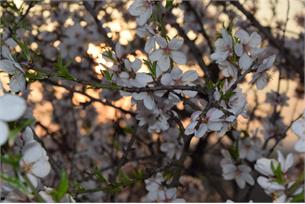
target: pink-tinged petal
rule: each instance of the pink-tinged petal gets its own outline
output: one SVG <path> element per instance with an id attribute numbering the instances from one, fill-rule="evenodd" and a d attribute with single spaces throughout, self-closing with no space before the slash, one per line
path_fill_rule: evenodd
<path id="1" fill-rule="evenodd" d="M 180 38 L 174 38 L 168 43 L 168 47 L 172 50 L 176 50 L 180 49 L 183 44 L 184 40 Z"/>
<path id="2" fill-rule="evenodd" d="M 168 46 L 167 42 L 163 37 L 157 36 L 156 35 L 155 39 L 158 44 L 161 48 L 166 48 Z"/>
<path id="3" fill-rule="evenodd" d="M 240 39 L 241 43 L 246 44 L 248 43 L 250 37 L 248 33 L 244 30 L 243 29 L 239 29 L 236 33 L 236 37 L 238 37 Z"/>
<path id="4" fill-rule="evenodd" d="M 149 55 L 150 60 L 153 61 L 157 61 L 162 57 L 163 51 L 159 49 L 154 51 Z"/>
<path id="5" fill-rule="evenodd" d="M 171 74 L 167 73 L 163 75 L 161 79 L 161 84 L 166 85 L 171 85 L 173 81 L 172 82 Z"/>
<path id="6" fill-rule="evenodd" d="M 245 71 L 249 69 L 253 62 L 253 58 L 252 60 L 248 55 L 244 53 L 239 60 L 239 65 L 241 69 Z"/>
<path id="7" fill-rule="evenodd" d="M 242 44 L 241 43 L 237 43 L 234 47 L 234 48 L 236 55 L 240 57 L 240 55 L 241 57 L 243 53 L 244 53 Z"/>
<path id="8" fill-rule="evenodd" d="M 157 62 L 158 65 L 162 71 L 167 71 L 170 67 L 170 58 L 168 56 L 164 55 L 162 55 Z"/>
<path id="9" fill-rule="evenodd" d="M 1 146 L 7 141 L 9 133 L 9 130 L 8 125 L 4 122 L 0 120 L 0 146 Z"/>
<path id="10" fill-rule="evenodd" d="M 182 76 L 182 81 L 187 82 L 191 82 L 195 81 L 198 77 L 198 76 L 197 72 L 193 70 L 189 70 L 189 71 L 184 72 Z"/>
<path id="11" fill-rule="evenodd" d="M 249 44 L 251 47 L 259 47 L 261 44 L 262 39 L 261 36 L 256 32 L 254 32 L 250 35 Z"/>
<path id="12" fill-rule="evenodd" d="M 178 64 L 186 64 L 186 56 L 183 52 L 177 51 L 171 51 L 171 57 L 175 63 L 176 62 Z"/>
<path id="13" fill-rule="evenodd" d="M 204 136 L 208 130 L 207 125 L 205 124 L 201 124 L 198 129 L 195 133 L 195 136 L 200 138 Z"/>
<path id="14" fill-rule="evenodd" d="M 0 96 L 0 120 L 7 121 L 13 121 L 19 119 L 24 113 L 26 109 L 26 104 L 24 99 L 18 96 L 10 94 L 6 94 L 2 96 Z"/>

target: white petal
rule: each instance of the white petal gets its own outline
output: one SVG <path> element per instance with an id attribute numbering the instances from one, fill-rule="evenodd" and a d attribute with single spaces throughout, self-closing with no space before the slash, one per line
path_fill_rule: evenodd
<path id="1" fill-rule="evenodd" d="M 301 139 L 297 141 L 294 146 L 295 150 L 299 152 L 305 152 L 305 140 Z"/>
<path id="2" fill-rule="evenodd" d="M 140 59 L 136 58 L 131 64 L 131 66 L 134 72 L 136 72 L 141 68 L 142 62 Z"/>
<path id="3" fill-rule="evenodd" d="M 46 176 L 50 173 L 51 167 L 48 161 L 46 160 L 39 160 L 39 161 L 34 163 L 32 167 L 32 174 L 40 178 L 42 178 Z"/>
<path id="4" fill-rule="evenodd" d="M 153 37 L 149 37 L 151 38 L 148 38 L 145 44 L 145 45 L 144 49 L 146 53 L 151 53 L 151 52 L 155 47 L 155 39 Z"/>
<path id="5" fill-rule="evenodd" d="M 249 34 L 245 31 L 246 30 L 240 29 L 236 32 L 236 36 L 241 40 L 241 43 L 246 44 L 248 43 L 250 35 L 249 37 Z"/>
<path id="6" fill-rule="evenodd" d="M 157 36 L 155 38 L 157 42 L 161 48 L 166 48 L 168 46 L 167 42 L 163 37 Z"/>
<path id="7" fill-rule="evenodd" d="M 266 73 L 262 73 L 260 77 L 256 80 L 256 86 L 258 90 L 260 90 L 264 88 L 268 83 L 268 75 Z"/>
<path id="8" fill-rule="evenodd" d="M 152 7 L 148 7 L 150 8 L 146 9 L 146 11 L 139 16 L 136 20 L 139 25 L 139 26 L 143 26 L 151 16 L 152 14 Z"/>
<path id="9" fill-rule="evenodd" d="M 180 38 L 174 38 L 168 43 L 168 47 L 172 50 L 176 50 L 180 49 L 183 44 L 184 40 Z"/>
<path id="10" fill-rule="evenodd" d="M 254 32 L 250 35 L 249 44 L 251 47 L 259 47 L 261 44 L 261 40 L 262 42 L 261 36 L 256 32 Z"/>
<path id="11" fill-rule="evenodd" d="M 239 188 L 243 189 L 244 188 L 246 183 L 244 179 L 240 176 L 239 176 L 235 178 L 236 183 L 238 184 Z"/>
<path id="12" fill-rule="evenodd" d="M 43 157 L 44 157 L 45 153 L 44 150 L 38 142 L 34 142 L 36 143 L 31 143 L 24 148 L 23 151 L 22 161 L 20 162 L 31 163 L 36 162 Z"/>
<path id="13" fill-rule="evenodd" d="M 198 76 L 197 72 L 193 70 L 188 70 L 190 71 L 185 71 L 187 72 L 183 73 L 182 78 L 183 81 L 190 82 L 195 81 L 198 77 Z"/>
<path id="14" fill-rule="evenodd" d="M 158 65 L 162 71 L 167 71 L 170 67 L 170 58 L 168 56 L 164 55 L 162 55 L 157 62 Z"/>
<path id="15" fill-rule="evenodd" d="M 26 81 L 25 77 L 22 72 L 19 72 L 19 71 L 11 77 L 10 82 L 10 87 L 11 91 L 17 93 L 15 92 L 20 92 L 21 90 L 21 92 L 25 91 L 26 85 Z"/>
<path id="16" fill-rule="evenodd" d="M 176 62 L 178 64 L 185 64 L 186 62 L 186 56 L 183 52 L 177 51 L 171 51 L 171 57 L 175 63 Z"/>
<path id="17" fill-rule="evenodd" d="M 166 85 L 171 85 L 173 81 L 172 80 L 171 75 L 168 73 L 167 73 L 163 75 L 161 79 L 161 84 L 165 85 L 168 86 Z"/>
<path id="18" fill-rule="evenodd" d="M 200 137 L 199 138 L 204 136 L 208 129 L 206 124 L 201 124 L 195 134 L 196 137 Z"/>
<path id="19" fill-rule="evenodd" d="M 8 125 L 4 122 L 0 120 L 0 146 L 1 146 L 7 141 L 9 133 L 9 130 Z"/>
<path id="20" fill-rule="evenodd" d="M 152 98 L 151 96 L 147 95 L 147 97 L 145 97 L 143 101 L 146 108 L 150 110 L 153 110 L 155 107 L 155 103 Z"/>
<path id="21" fill-rule="evenodd" d="M 208 129 L 214 131 L 219 131 L 222 127 L 222 123 L 220 122 L 210 122 L 209 120 L 208 125 Z"/>
<path id="22" fill-rule="evenodd" d="M 3 71 L 10 74 L 14 72 L 15 70 L 16 72 L 16 69 L 14 65 L 10 60 L 4 59 L 2 60 L 0 60 L 0 71 Z"/>
<path id="23" fill-rule="evenodd" d="M 18 96 L 10 94 L 6 94 L 2 96 L 0 96 L 0 120 L 8 121 L 12 121 L 16 120 L 21 117 L 24 113 L 26 109 L 26 104 L 24 99 Z"/>
<path id="24" fill-rule="evenodd" d="M 159 60 L 162 56 L 162 52 L 163 54 L 162 50 L 159 49 L 154 51 L 149 55 L 149 57 L 151 61 L 155 61 Z"/>
<path id="25" fill-rule="evenodd" d="M 31 174 L 26 174 L 26 175 L 31 183 L 35 188 L 38 186 L 38 178 Z"/>
<path id="26" fill-rule="evenodd" d="M 252 59 L 245 53 L 244 53 L 239 60 L 239 64 L 240 68 L 244 70 L 245 71 L 249 69 L 252 64 L 253 60 L 254 59 Z"/>
<path id="27" fill-rule="evenodd" d="M 237 43 L 234 48 L 235 52 L 237 56 L 242 56 L 243 52 L 243 47 L 241 43 Z"/>

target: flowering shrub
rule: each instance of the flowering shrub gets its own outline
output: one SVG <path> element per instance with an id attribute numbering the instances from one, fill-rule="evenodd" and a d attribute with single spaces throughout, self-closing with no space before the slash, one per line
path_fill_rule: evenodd
<path id="1" fill-rule="evenodd" d="M 277 202 L 304 202 L 304 161 L 300 155 L 305 152 L 305 119 L 303 91 L 300 87 L 304 85 L 303 55 L 304 49 L 297 46 L 303 35 L 289 39 L 286 35 L 290 2 L 288 6 L 286 21 L 277 29 L 263 26 L 246 4 L 236 1 L 220 1 L 207 3 L 199 1 L 171 1 L 136 0 L 132 1 L 118 1 L 48 2 L 26 1 L 20 4 L 15 1 L 0 2 L 3 19 L 1 26 L 0 93 L 1 199 L 6 202 L 80 202 L 84 201 L 139 202 L 226 202 L 270 201 Z M 296 88 L 291 96 L 283 87 L 283 83 L 290 83 L 293 78 Z M 224 20 L 219 15 L 209 11 L 212 7 L 230 19 Z M 290 149 L 291 137 L 297 137 Z M 277 6 L 271 0 L 271 6 Z M 294 108 L 293 101 L 298 101 Z"/>

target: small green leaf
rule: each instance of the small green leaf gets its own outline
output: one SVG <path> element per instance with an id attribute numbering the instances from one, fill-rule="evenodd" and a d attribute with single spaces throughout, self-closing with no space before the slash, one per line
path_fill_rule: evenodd
<path id="1" fill-rule="evenodd" d="M 119 183 L 122 185 L 125 186 L 131 185 L 133 182 L 133 180 L 128 177 L 121 169 L 119 172 L 119 176 L 118 174 Z"/>
<path id="2" fill-rule="evenodd" d="M 23 193 L 27 195 L 29 194 L 27 186 L 18 178 L 16 177 L 10 176 L 1 172 L 0 171 L 0 176 L 1 180 L 8 184 L 9 185 L 16 188 L 22 192 Z"/>
<path id="3" fill-rule="evenodd" d="M 60 176 L 60 181 L 58 185 L 50 194 L 51 194 L 53 199 L 57 202 L 61 202 L 59 201 L 64 197 L 68 190 L 69 186 L 68 176 L 67 175 L 65 171 L 63 170 L 62 169 Z"/>
<path id="4" fill-rule="evenodd" d="M 171 0 L 166 0 L 166 9 L 169 9 L 173 7 L 173 2 L 175 1 Z"/>
<path id="5" fill-rule="evenodd" d="M 293 197 L 291 201 L 290 200 L 291 203 L 300 202 L 304 202 L 305 201 L 304 192 L 304 191 L 294 196 Z"/>
<path id="6" fill-rule="evenodd" d="M 36 70 L 30 70 L 26 72 L 25 77 L 27 78 L 28 82 L 32 82 L 42 80 L 48 78 L 47 74 L 44 73 Z"/>
<path id="7" fill-rule="evenodd" d="M 68 67 L 71 63 L 72 62 L 64 63 L 64 62 L 62 58 L 60 57 L 58 57 L 57 61 L 54 65 L 57 71 L 57 74 L 58 76 L 68 80 L 76 80 L 75 77 L 72 76 L 69 71 Z"/>

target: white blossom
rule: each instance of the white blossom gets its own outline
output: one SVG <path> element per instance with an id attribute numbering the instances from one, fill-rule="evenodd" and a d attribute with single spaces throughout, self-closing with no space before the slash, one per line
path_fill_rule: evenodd
<path id="1" fill-rule="evenodd" d="M 271 68 L 275 60 L 276 56 L 274 55 L 271 56 L 266 58 L 265 58 L 262 63 L 258 65 L 257 71 L 253 74 L 253 77 L 250 83 L 255 83 L 257 88 L 257 89 L 261 90 L 262 89 L 267 85 L 269 77 L 266 71 Z"/>
<path id="2" fill-rule="evenodd" d="M 141 26 L 145 24 L 151 16 L 153 11 L 153 5 L 154 1 L 150 0 L 135 0 L 131 5 L 128 10 L 130 14 L 137 17 L 136 20 L 138 24 L 139 25 Z"/>
<path id="3" fill-rule="evenodd" d="M 222 174 L 224 179 L 227 180 L 235 180 L 235 181 L 238 185 L 240 188 L 244 188 L 246 186 L 246 182 L 247 183 L 251 185 L 254 185 L 254 180 L 251 175 L 251 168 L 246 165 L 242 164 L 236 165 L 231 157 L 229 152 L 224 150 L 223 149 L 222 153 L 224 157 L 221 161 L 221 165 L 223 174 Z"/>
<path id="4" fill-rule="evenodd" d="M 184 133 L 188 135 L 193 134 L 197 137 L 202 137 L 209 131 L 219 131 L 222 127 L 223 121 L 224 120 L 220 118 L 225 114 L 223 112 L 215 108 L 211 108 L 206 114 L 205 117 L 201 116 L 201 111 L 197 111 L 192 114 L 191 117 L 191 122 L 186 128 Z M 198 129 L 195 127 L 199 125 Z"/>
<path id="5" fill-rule="evenodd" d="M 175 63 L 180 64 L 185 64 L 186 62 L 186 57 L 184 53 L 177 50 L 182 47 L 183 43 L 183 39 L 178 38 L 174 38 L 168 42 L 163 38 L 158 36 L 156 39 L 157 42 L 160 47 L 149 55 L 150 60 L 155 61 L 157 61 L 157 64 L 162 71 L 167 71 L 170 67 L 170 59 L 172 59 Z"/>
<path id="6" fill-rule="evenodd" d="M 32 142 L 24 147 L 22 153 L 22 157 L 20 161 L 20 166 L 22 170 L 35 188 L 36 186 L 37 188 L 39 179 L 42 178 L 46 177 L 49 173 L 51 169 L 51 167 L 48 161 L 48 157 L 46 152 L 41 145 L 37 142 Z"/>
<path id="7" fill-rule="evenodd" d="M 233 51 L 233 42 L 232 38 L 227 31 L 228 30 L 222 29 L 221 32 L 222 38 L 217 39 L 215 43 L 215 52 L 211 54 L 211 59 L 217 62 L 217 63 L 224 62 L 228 57 L 232 55 Z"/>
<path id="8" fill-rule="evenodd" d="M 161 79 L 161 83 L 166 86 L 170 86 L 177 85 L 177 86 L 182 85 L 188 85 L 190 86 L 195 84 L 193 83 L 198 77 L 198 75 L 196 71 L 192 70 L 187 71 L 183 73 L 181 69 L 175 67 L 170 71 L 172 72 L 163 74 Z M 181 94 L 184 96 L 193 97 L 198 93 L 196 91 L 186 90 L 174 90 L 176 93 Z"/>
<path id="9" fill-rule="evenodd" d="M 24 113 L 26 109 L 26 104 L 24 99 L 18 96 L 10 94 L 5 94 L 1 96 L 0 97 L 0 146 L 4 144 L 7 140 L 9 133 L 9 128 L 7 122 L 15 121 L 16 120 L 20 118 Z"/>

